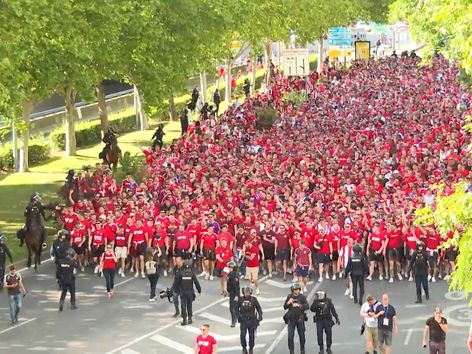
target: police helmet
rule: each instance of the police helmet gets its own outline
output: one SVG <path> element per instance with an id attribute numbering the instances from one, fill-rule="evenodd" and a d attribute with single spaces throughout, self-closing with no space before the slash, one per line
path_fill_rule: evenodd
<path id="1" fill-rule="evenodd" d="M 297 290 L 295 289 L 301 290 L 301 284 L 299 282 L 295 282 L 291 285 L 290 290 L 292 291 Z"/>
<path id="2" fill-rule="evenodd" d="M 34 201 L 41 202 L 41 198 L 38 192 L 34 192 L 31 197 L 31 201 Z"/>
<path id="3" fill-rule="evenodd" d="M 228 266 L 232 268 L 236 266 L 236 262 L 232 261 L 231 260 L 228 264 Z"/>
<path id="4" fill-rule="evenodd" d="M 3 234 L 0 234 L 0 241 L 4 241 L 3 242 L 7 241 L 7 237 Z"/>
<path id="5" fill-rule="evenodd" d="M 72 258 L 74 257 L 76 253 L 74 249 L 72 248 L 68 248 L 66 252 L 67 257 Z"/>
<path id="6" fill-rule="evenodd" d="M 353 247 L 353 252 L 359 254 L 361 253 L 362 249 L 362 248 L 359 244 L 355 244 Z"/>
<path id="7" fill-rule="evenodd" d="M 422 241 L 418 241 L 416 244 L 416 249 L 419 249 L 419 247 L 423 247 L 423 248 L 425 247 L 425 243 Z"/>
<path id="8" fill-rule="evenodd" d="M 243 293 L 246 294 L 248 293 L 252 295 L 253 291 L 253 289 L 251 287 L 247 286 L 243 288 Z"/>
<path id="9" fill-rule="evenodd" d="M 326 293 L 323 291 L 317 291 L 316 294 L 316 299 L 319 300 L 325 300 L 326 298 Z"/>
<path id="10" fill-rule="evenodd" d="M 64 237 L 68 237 L 69 235 L 69 231 L 65 230 L 66 229 L 62 229 L 60 230 L 59 230 L 57 235 L 58 237 L 59 238 L 60 238 L 64 236 Z"/>

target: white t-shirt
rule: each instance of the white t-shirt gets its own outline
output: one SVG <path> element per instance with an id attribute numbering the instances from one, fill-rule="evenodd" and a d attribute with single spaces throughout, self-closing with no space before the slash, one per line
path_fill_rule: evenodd
<path id="1" fill-rule="evenodd" d="M 367 318 L 364 318 L 366 326 L 370 328 L 377 328 L 377 326 L 378 320 L 375 318 L 371 318 L 365 317 Z M 360 312 L 362 313 L 367 312 L 368 312 L 370 308 L 370 307 L 367 301 L 362 304 Z M 374 313 L 378 305 L 381 303 L 377 302 L 373 305 L 373 309 Z"/>

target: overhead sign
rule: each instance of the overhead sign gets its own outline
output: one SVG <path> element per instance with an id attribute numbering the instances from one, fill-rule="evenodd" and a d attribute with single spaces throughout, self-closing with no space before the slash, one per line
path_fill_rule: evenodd
<path id="1" fill-rule="evenodd" d="M 347 27 L 333 27 L 335 28 L 330 28 L 328 31 L 328 45 L 333 46 L 341 46 L 352 45 L 352 38 L 351 29 Z"/>
<path id="2" fill-rule="evenodd" d="M 355 60 L 360 59 L 368 61 L 370 58 L 370 41 L 356 41 L 355 44 Z"/>
<path id="3" fill-rule="evenodd" d="M 309 54 L 307 48 L 300 49 L 285 49 L 283 56 L 283 62 L 284 74 L 288 76 L 305 76 L 309 75 Z"/>

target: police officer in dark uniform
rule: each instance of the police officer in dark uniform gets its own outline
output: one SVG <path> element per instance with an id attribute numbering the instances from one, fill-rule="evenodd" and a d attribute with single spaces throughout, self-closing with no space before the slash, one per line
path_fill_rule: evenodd
<path id="1" fill-rule="evenodd" d="M 243 354 L 248 354 L 246 338 L 246 333 L 249 333 L 249 354 L 253 354 L 253 350 L 255 343 L 255 332 L 261 320 L 262 322 L 262 310 L 257 298 L 252 296 L 252 288 L 246 286 L 243 291 L 243 296 L 240 297 L 238 301 L 238 318 L 240 325 L 240 341 Z"/>
<path id="2" fill-rule="evenodd" d="M 60 259 L 58 267 L 59 279 L 60 279 L 61 289 L 62 290 L 60 300 L 59 311 L 63 312 L 63 307 L 68 290 L 70 293 L 71 309 L 75 310 L 77 308 L 76 305 L 75 272 L 79 267 L 78 262 L 74 260 L 75 252 L 72 247 L 66 250 L 66 257 Z"/>
<path id="3" fill-rule="evenodd" d="M 357 244 L 353 246 L 353 255 L 349 259 L 345 271 L 345 276 L 346 280 L 350 273 L 353 287 L 353 291 L 354 303 L 359 303 L 361 306 L 363 302 L 364 290 L 364 281 L 365 277 L 369 272 L 367 261 L 362 253 L 361 245 Z M 357 295 L 357 288 L 359 285 L 359 298 Z"/>
<path id="4" fill-rule="evenodd" d="M 184 326 L 193 323 L 192 318 L 193 313 L 192 308 L 192 303 L 195 299 L 194 284 L 199 294 L 201 294 L 201 287 L 197 278 L 194 272 L 193 274 L 191 261 L 185 261 L 182 270 L 180 274 L 176 275 L 173 286 L 173 290 L 177 289 L 180 293 L 181 309 L 181 315 L 183 319 L 181 325 Z"/>
<path id="5" fill-rule="evenodd" d="M 295 329 L 297 329 L 300 343 L 300 353 L 305 354 L 305 320 L 307 319 L 305 311 L 309 310 L 309 305 L 305 296 L 301 292 L 301 284 L 295 281 L 290 288 L 292 293 L 287 296 L 284 305 L 284 309 L 289 311 L 284 316 L 284 320 L 288 327 L 288 345 L 290 354 L 294 354 L 294 337 Z"/>
<path id="6" fill-rule="evenodd" d="M 335 318 L 337 326 L 341 324 L 337 313 L 331 300 L 326 295 L 325 291 L 319 291 L 316 293 L 316 297 L 311 306 L 311 311 L 315 313 L 314 318 L 314 322 L 316 323 L 317 331 L 317 339 L 320 350 L 319 349 L 319 354 L 324 354 L 323 330 L 326 334 L 326 354 L 332 354 L 331 348 L 332 342 L 332 327 L 334 324 L 333 317 Z"/>
<path id="7" fill-rule="evenodd" d="M 236 323 L 238 319 L 238 303 L 240 291 L 240 277 L 239 268 L 233 260 L 228 265 L 231 270 L 229 274 L 227 283 L 227 287 L 229 298 L 229 306 L 231 317 L 231 327 L 235 327 Z"/>
<path id="8" fill-rule="evenodd" d="M 63 229 L 58 232 L 57 239 L 53 241 L 50 254 L 52 258 L 56 265 L 56 278 L 60 289 L 62 289 L 60 273 L 60 262 L 67 257 L 67 250 L 72 247 L 70 243 L 67 239 L 69 232 Z"/>
<path id="9" fill-rule="evenodd" d="M 105 146 L 102 151 L 103 152 L 99 153 L 99 158 L 104 159 L 110 149 L 113 142 L 117 140 L 117 136 L 114 130 L 110 127 L 103 137 L 101 141 L 105 143 Z"/>
<path id="10" fill-rule="evenodd" d="M 6 258 L 8 257 L 10 261 L 10 263 L 13 263 L 13 261 L 11 253 L 8 247 L 5 243 L 7 239 L 5 235 L 1 234 L 0 235 L 0 290 L 4 289 L 3 288 L 4 281 L 3 281 L 5 273 L 5 268 Z"/>
<path id="11" fill-rule="evenodd" d="M 29 202 L 24 211 L 24 217 L 26 217 L 30 214 L 33 209 L 38 209 L 44 220 L 46 219 L 44 209 L 41 203 L 41 198 L 38 192 L 34 192 L 31 196 Z M 26 236 L 27 224 L 25 223 L 24 227 L 17 232 L 17 238 L 20 239 L 20 248 L 24 244 L 24 240 Z M 41 225 L 41 243 L 43 248 L 46 248 L 45 241 L 45 229 L 43 225 Z"/>
<path id="12" fill-rule="evenodd" d="M 411 258 L 410 267 L 414 271 L 415 277 L 417 299 L 414 303 L 422 303 L 422 292 L 421 287 L 423 287 L 425 294 L 427 300 L 429 300 L 428 275 L 429 271 L 428 264 L 427 255 L 425 251 L 425 245 L 422 241 L 418 241 L 416 245 L 416 251 L 412 254 Z"/>
<path id="13" fill-rule="evenodd" d="M 164 126 L 163 124 L 159 124 L 151 139 L 152 141 L 152 150 L 154 151 L 156 146 L 159 146 L 159 149 L 162 149 L 163 145 L 163 138 L 165 134 L 163 130 Z"/>
<path id="14" fill-rule="evenodd" d="M 172 287 L 173 303 L 175 308 L 175 312 L 173 316 L 175 318 L 179 316 L 180 316 L 179 297 L 180 294 L 178 289 Z M 183 266 L 183 258 L 179 256 L 178 255 L 175 259 L 174 276 L 174 282 L 175 284 L 175 279 L 178 277 L 182 270 Z"/>

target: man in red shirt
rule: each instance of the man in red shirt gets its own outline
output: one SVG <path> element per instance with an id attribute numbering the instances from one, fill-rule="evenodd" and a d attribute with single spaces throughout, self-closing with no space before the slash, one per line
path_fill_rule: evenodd
<path id="1" fill-rule="evenodd" d="M 222 239 L 220 245 L 216 248 L 215 252 L 216 256 L 216 273 L 219 278 L 220 276 L 220 282 L 222 294 L 223 296 L 227 296 L 228 292 L 227 291 L 227 280 L 229 273 L 229 269 L 228 264 L 231 260 L 233 256 L 233 253 L 226 240 L 227 239 Z"/>
<path id="2" fill-rule="evenodd" d="M 71 244 L 77 255 L 77 259 L 81 268 L 81 271 L 84 271 L 84 258 L 85 248 L 86 234 L 86 230 L 84 226 L 78 221 L 76 221 L 73 229 L 70 234 Z"/>
<path id="3" fill-rule="evenodd" d="M 258 278 L 259 268 L 259 251 L 262 255 L 262 260 L 264 260 L 264 251 L 261 244 L 252 243 L 248 240 L 252 239 L 251 236 L 255 239 L 257 233 L 255 229 L 251 229 L 250 233 L 250 237 L 246 240 L 242 250 L 246 261 L 246 275 L 251 283 L 253 283 L 256 290 L 256 294 L 257 296 L 260 292 L 258 284 L 259 284 Z"/>
<path id="4" fill-rule="evenodd" d="M 317 259 L 319 274 L 319 282 L 323 281 L 323 273 L 325 273 L 325 277 L 327 280 L 330 279 L 329 274 L 329 264 L 331 260 L 330 257 L 330 244 L 328 235 L 325 228 L 320 228 L 317 236 L 315 240 L 314 247 L 317 251 Z"/>
<path id="5" fill-rule="evenodd" d="M 306 292 L 306 288 L 308 277 L 309 270 L 312 269 L 312 260 L 311 251 L 305 244 L 305 240 L 301 238 L 299 246 L 294 252 L 294 272 L 298 278 L 297 281 L 301 283 L 302 287 L 302 293 Z"/>
<path id="6" fill-rule="evenodd" d="M 106 247 L 109 243 L 112 247 L 114 247 L 116 231 L 117 231 L 117 226 L 114 222 L 113 216 L 109 215 L 108 217 L 107 215 L 107 223 L 103 226 L 105 239 L 105 245 Z"/>
<path id="7" fill-rule="evenodd" d="M 330 255 L 332 271 L 333 273 L 332 280 L 336 280 L 337 275 L 339 275 L 341 269 L 339 259 L 340 237 L 339 238 L 340 232 L 340 228 L 339 224 L 334 224 L 328 236 L 330 251 Z"/>
<path id="8" fill-rule="evenodd" d="M 216 244 L 218 237 L 213 231 L 213 227 L 209 226 L 206 233 L 205 231 L 201 236 L 200 247 L 202 251 L 203 259 L 203 271 L 205 274 L 205 279 L 208 280 L 208 279 L 213 280 L 213 274 L 216 258 L 215 252 Z"/>
<path id="9" fill-rule="evenodd" d="M 128 247 L 127 249 L 128 242 L 128 238 L 125 232 L 125 227 L 123 224 L 119 224 L 117 230 L 115 240 L 115 252 L 117 260 L 120 262 L 120 266 L 118 272 L 121 277 L 125 277 L 125 263 L 128 253 Z"/>
<path id="10" fill-rule="evenodd" d="M 79 219 L 78 218 L 77 214 L 74 213 L 73 208 L 74 207 L 68 207 L 65 214 L 62 218 L 62 220 L 63 228 L 70 232 L 71 231 L 73 230 L 75 222 Z"/>
<path id="11" fill-rule="evenodd" d="M 380 222 L 375 222 L 371 232 L 368 239 L 368 244 L 370 264 L 369 275 L 366 279 L 370 281 L 372 278 L 376 263 L 379 271 L 379 280 L 383 280 L 384 268 L 384 258 L 385 250 L 387 242 L 386 242 L 384 233 L 380 229 Z"/>
<path id="12" fill-rule="evenodd" d="M 104 231 L 101 222 L 98 220 L 96 220 L 95 224 L 92 228 L 91 233 L 91 237 L 89 240 L 89 249 L 91 253 L 92 259 L 96 266 L 94 272 L 96 275 L 99 271 L 99 260 L 105 248 Z"/>
<path id="13" fill-rule="evenodd" d="M 428 281 L 436 282 L 436 276 L 438 272 L 438 265 L 440 260 L 439 257 L 439 252 L 438 250 L 441 240 L 440 236 L 432 226 L 427 229 L 426 241 L 425 242 L 426 247 L 426 251 L 428 255 L 428 260 L 432 274 L 428 274 Z"/>
<path id="14" fill-rule="evenodd" d="M 286 277 L 291 250 L 292 246 L 292 242 L 288 233 L 285 226 L 280 225 L 277 234 L 276 232 L 275 248 L 274 252 L 276 256 L 277 261 L 281 264 L 283 273 L 283 281 L 286 281 Z M 278 267 L 280 270 L 280 265 Z"/>
<path id="15" fill-rule="evenodd" d="M 180 224 L 177 231 L 174 236 L 173 243 L 172 253 L 174 257 L 180 256 L 184 259 L 189 259 L 194 247 L 193 238 L 186 232 L 183 224 Z"/>
<path id="16" fill-rule="evenodd" d="M 396 266 L 396 268 L 398 279 L 402 281 L 400 257 L 401 255 L 400 249 L 400 245 L 402 241 L 402 233 L 401 229 L 394 229 L 390 223 L 387 223 L 385 233 L 386 237 L 387 249 L 387 257 L 389 269 L 390 278 L 389 282 L 393 284 L 394 278 L 394 270 Z M 384 265 L 387 266 L 387 264 Z"/>
<path id="17" fill-rule="evenodd" d="M 209 324 L 203 324 L 201 329 L 202 333 L 196 337 L 195 345 L 194 350 L 194 354 L 217 354 L 217 343 L 214 337 L 209 334 Z"/>
<path id="18" fill-rule="evenodd" d="M 138 219 L 134 228 L 131 229 L 131 233 L 130 237 L 128 241 L 128 248 L 130 248 L 132 243 L 135 250 L 135 254 L 138 259 L 135 266 L 136 270 L 135 277 L 139 277 L 139 273 L 141 272 L 141 276 L 144 280 L 145 276 L 144 271 L 144 256 L 147 248 L 148 242 L 148 238 L 147 229 L 143 225 L 143 219 Z"/>

